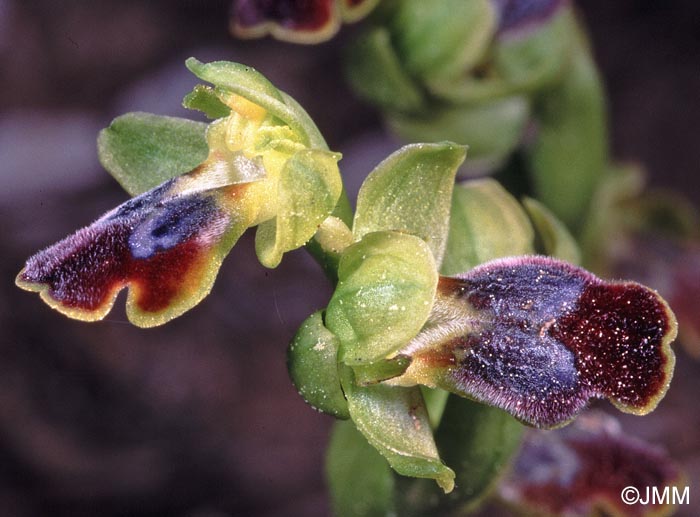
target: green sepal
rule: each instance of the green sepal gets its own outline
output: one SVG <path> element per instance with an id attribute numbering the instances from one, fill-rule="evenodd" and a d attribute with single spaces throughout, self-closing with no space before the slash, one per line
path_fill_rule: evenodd
<path id="1" fill-rule="evenodd" d="M 391 43 L 391 37 L 387 28 L 374 28 L 361 36 L 350 48 L 347 54 L 346 65 L 346 76 L 354 91 L 361 97 L 387 110 L 405 112 L 418 112 L 424 108 L 425 100 L 422 92 L 415 81 L 411 78 L 405 70 Z"/>
<path id="2" fill-rule="evenodd" d="M 403 495 L 397 500 L 397 514 L 408 517 L 421 517 L 427 515 L 467 515 L 477 509 L 490 494 L 507 470 L 519 446 L 524 427 L 508 414 L 498 409 L 449 394 L 444 413 L 443 420 L 435 434 L 435 439 L 445 463 L 455 466 L 455 491 L 443 496 L 434 484 L 422 479 L 398 479 L 397 491 Z"/>
<path id="3" fill-rule="evenodd" d="M 284 94 L 254 68 L 237 63 L 225 61 L 218 61 L 204 64 L 193 58 L 187 58 L 186 63 L 187 68 L 199 78 L 213 84 L 224 91 L 236 94 L 263 108 L 288 125 L 303 138 L 305 144 L 311 146 L 325 148 L 325 143 L 321 146 L 318 141 L 318 130 L 304 110 L 295 102 L 290 102 L 290 97 Z"/>
<path id="4" fill-rule="evenodd" d="M 338 418 L 345 419 L 349 418 L 348 404 L 342 391 L 338 371 L 338 356 L 339 342 L 336 336 L 325 327 L 323 321 L 323 311 L 318 311 L 306 319 L 302 324 L 295 335 L 288 349 L 287 358 L 288 370 L 293 383 L 304 400 L 314 408 Z"/>
<path id="5" fill-rule="evenodd" d="M 577 265 L 581 263 L 581 255 L 578 244 L 564 224 L 546 207 L 537 200 L 530 198 L 523 198 L 523 204 L 528 213 L 537 232 L 538 238 L 542 246 L 542 252 L 548 255 L 556 257 Z"/>
<path id="6" fill-rule="evenodd" d="M 204 85 L 196 85 L 192 91 L 183 98 L 182 105 L 186 108 L 203 112 L 209 119 L 216 119 L 229 116 L 231 110 L 227 105 L 223 103 L 214 89 Z"/>
<path id="7" fill-rule="evenodd" d="M 453 195 L 450 229 L 446 252 L 441 269 L 442 274 L 451 275 L 465 272 L 482 263 L 499 257 L 529 254 L 533 252 L 534 232 L 528 216 L 516 199 L 495 181 L 490 179 L 468 181 L 455 187 Z"/>
<path id="8" fill-rule="evenodd" d="M 447 107 L 436 107 L 424 116 L 395 114 L 388 115 L 387 120 L 391 129 L 403 139 L 416 142 L 434 142 L 444 140 L 451 140 L 468 144 L 470 164 L 477 160 L 492 168 L 511 153 L 520 144 L 530 113 L 530 104 L 525 97 L 511 97 L 474 105 L 455 105 Z"/>
<path id="9" fill-rule="evenodd" d="M 355 427 L 354 423 L 346 421 L 337 421 L 333 428 L 326 456 L 326 473 L 331 499 L 333 514 L 338 517 L 384 517 L 395 514 L 394 499 L 395 476 L 386 460 Z"/>
<path id="10" fill-rule="evenodd" d="M 409 74 L 425 79 L 440 77 L 452 77 L 461 75 L 480 61 L 486 52 L 496 30 L 497 14 L 490 0 L 443 0 L 438 4 L 421 0 L 405 0 L 396 4 L 396 11 L 390 21 L 391 32 L 396 51 Z"/>
<path id="11" fill-rule="evenodd" d="M 357 386 L 350 368 L 341 368 L 341 382 L 348 401 L 348 406 L 351 417 L 357 428 L 367 439 L 387 460 L 393 469 L 398 473 L 405 476 L 434 479 L 447 494 L 454 488 L 455 473 L 441 461 L 434 439 L 428 416 L 419 387 L 406 388 L 394 387 L 382 384 L 364 387 Z"/>
<path id="12" fill-rule="evenodd" d="M 365 180 L 358 194 L 357 207 L 353 227 L 353 231 L 356 241 L 371 232 L 386 230 L 404 231 L 424 239 L 430 248 L 437 264 L 441 262 L 447 238 L 451 198 L 456 171 L 466 157 L 466 147 L 449 142 L 431 144 L 415 144 L 404 146 L 380 163 Z"/>
<path id="13" fill-rule="evenodd" d="M 302 246 L 313 237 L 318 227 L 334 210 L 342 190 L 342 182 L 337 164 L 341 155 L 322 150 L 306 149 L 297 152 L 287 160 L 280 175 L 276 202 L 277 214 L 274 218 L 264 222 L 258 226 L 255 243 L 258 258 L 264 266 L 273 268 L 278 265 L 284 253 Z"/>
<path id="14" fill-rule="evenodd" d="M 347 248 L 341 258 L 338 271 L 339 281 L 326 313 L 326 325 L 341 341 L 340 360 L 352 365 L 372 363 L 387 358 L 417 334 L 430 313 L 438 279 L 435 263 L 430 249 L 420 238 L 403 233 L 385 231 L 367 234 L 360 242 Z"/>
<path id="15" fill-rule="evenodd" d="M 108 127 L 100 131 L 97 141 L 98 155 L 101 164 L 120 184 L 130 195 L 135 196 L 151 189 L 174 177 L 181 175 L 193 169 L 207 158 L 208 147 L 205 135 L 207 124 L 180 118 L 163 116 L 139 112 L 132 112 L 115 118 Z"/>

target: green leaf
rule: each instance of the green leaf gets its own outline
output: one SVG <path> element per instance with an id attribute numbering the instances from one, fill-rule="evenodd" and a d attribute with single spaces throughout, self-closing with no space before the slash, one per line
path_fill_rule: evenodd
<path id="1" fill-rule="evenodd" d="M 530 113 L 530 103 L 525 97 L 511 97 L 473 105 L 453 105 L 443 108 L 434 108 L 425 116 L 393 114 L 386 117 L 392 130 L 405 140 L 417 142 L 432 142 L 447 140 L 468 144 L 470 163 L 476 160 L 486 161 L 485 165 L 492 167 L 512 152 L 521 141 Z"/>
<path id="2" fill-rule="evenodd" d="M 392 46 L 391 37 L 387 29 L 383 28 L 375 28 L 365 33 L 351 46 L 346 59 L 347 79 L 357 94 L 363 98 L 388 110 L 406 112 L 413 112 L 420 111 L 423 107 L 425 102 L 422 93 L 417 85 L 404 69 L 401 62 Z"/>
<path id="3" fill-rule="evenodd" d="M 186 67 L 200 79 L 209 82 L 226 91 L 239 95 L 263 108 L 288 125 L 303 138 L 306 145 L 312 145 L 318 148 L 318 131 L 312 123 L 313 131 L 309 127 L 309 116 L 296 102 L 289 102 L 290 98 L 282 93 L 268 80 L 254 68 L 237 63 L 225 61 L 218 61 L 204 64 L 194 58 L 190 58 L 186 60 Z"/>
<path id="4" fill-rule="evenodd" d="M 530 151 L 532 174 L 536 196 L 543 203 L 570 228 L 578 232 L 591 207 L 591 199 L 607 167 L 608 153 L 608 134 L 603 87 L 595 65 L 581 34 L 576 37 L 576 46 L 569 69 L 559 85 L 547 93 L 536 106 L 535 117 L 539 124 L 539 134 Z"/>
<path id="5" fill-rule="evenodd" d="M 418 236 L 428 243 L 437 264 L 441 262 L 447 238 L 452 191 L 456 172 L 466 155 L 466 147 L 449 142 L 432 144 L 416 144 L 404 146 L 379 164 L 365 180 L 359 192 L 353 230 L 357 241 L 370 232 L 386 230 L 404 231 Z"/>
<path id="6" fill-rule="evenodd" d="M 490 0 L 443 0 L 438 4 L 421 0 L 406 0 L 396 3 L 397 9 L 390 21 L 392 37 L 403 64 L 411 75 L 423 78 L 429 78 L 460 75 L 479 62 L 486 52 L 495 32 L 497 23 L 497 14 Z"/>
<path id="7" fill-rule="evenodd" d="M 351 417 L 358 429 L 377 450 L 382 454 L 397 473 L 407 476 L 434 479 L 447 494 L 454 488 L 454 472 L 441 461 L 433 437 L 432 430 L 419 387 L 408 388 L 394 387 L 382 384 L 366 387 L 359 387 L 355 384 L 351 370 L 346 368 L 341 374 L 341 382 L 347 398 Z"/>
<path id="8" fill-rule="evenodd" d="M 306 149 L 297 152 L 286 161 L 279 180 L 276 217 L 259 225 L 256 234 L 256 252 L 261 263 L 267 267 L 273 268 L 278 265 L 284 253 L 302 246 L 312 238 L 319 226 L 331 213 L 335 207 L 342 190 L 342 182 L 337 164 L 341 155 L 322 150 Z"/>
<path id="9" fill-rule="evenodd" d="M 377 232 L 366 235 L 360 242 L 347 248 L 340 261 L 338 273 L 339 283 L 326 311 L 326 325 L 341 341 L 340 359 L 350 365 L 370 363 L 386 358 L 401 347 L 418 332 L 430 313 L 438 279 L 436 267 L 430 250 L 422 240 L 415 236 L 393 232 Z"/>
<path id="10" fill-rule="evenodd" d="M 205 160 L 208 154 L 208 148 L 205 136 L 206 124 L 185 119 L 138 112 L 134 112 L 120 116 L 113 120 L 110 126 L 100 131 L 97 142 L 100 162 L 130 195 L 134 196 L 147 191 L 174 177 L 178 176 L 193 169 Z"/>
<path id="11" fill-rule="evenodd" d="M 306 402 L 316 409 L 340 418 L 347 419 L 349 415 L 346 401 L 341 388 L 338 370 L 338 359 L 339 339 L 323 325 L 322 311 L 318 311 L 305 320 L 300 327 L 293 339 L 288 350 L 287 360 L 289 373 L 292 380 L 299 393 Z"/>
<path id="12" fill-rule="evenodd" d="M 574 264 L 580 264 L 581 260 L 580 251 L 577 243 L 563 223 L 548 209 L 543 204 L 536 200 L 531 198 L 524 198 L 523 203 L 536 229 L 543 246 L 543 251 L 549 255 L 560 258 Z"/>
<path id="13" fill-rule="evenodd" d="M 517 201 L 493 179 L 468 181 L 455 187 L 453 195 L 450 229 L 446 253 L 441 270 L 444 275 L 452 275 L 464 272 L 482 263 L 498 257 L 527 254 L 533 252 L 534 231 L 527 215 Z"/>
<path id="14" fill-rule="evenodd" d="M 230 115 L 231 109 L 222 102 L 214 89 L 204 85 L 196 85 L 192 92 L 186 95 L 182 103 L 185 108 L 201 111 L 210 119 L 217 119 Z"/>
<path id="15" fill-rule="evenodd" d="M 459 506 L 462 512 L 472 510 L 491 490 L 518 448 L 523 431 L 523 425 L 507 413 L 499 409 L 453 395 L 449 396 L 440 425 L 436 433 L 435 438 L 443 458 L 447 463 L 456 467 L 456 488 L 443 503 L 453 506 Z"/>
<path id="16" fill-rule="evenodd" d="M 339 517 L 385 517 L 395 513 L 393 497 L 394 493 L 394 476 L 388 463 L 357 429 L 353 423 L 340 421 L 335 423 L 332 433 L 326 459 L 326 472 L 330 491 L 333 514 Z"/>

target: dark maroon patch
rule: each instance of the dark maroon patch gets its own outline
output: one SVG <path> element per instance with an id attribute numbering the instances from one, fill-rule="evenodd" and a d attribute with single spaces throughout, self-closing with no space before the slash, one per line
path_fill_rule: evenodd
<path id="1" fill-rule="evenodd" d="M 526 438 L 512 469 L 501 485 L 500 494 L 506 501 L 539 514 L 558 515 L 596 515 L 600 513 L 633 516 L 655 515 L 662 509 L 660 504 L 625 504 L 620 497 L 625 487 L 634 487 L 643 501 L 647 498 L 646 490 L 654 487 L 663 492 L 664 487 L 672 487 L 681 481 L 681 474 L 678 468 L 662 450 L 610 428 L 609 417 L 588 415 L 584 420 L 585 427 L 577 423 L 561 431 L 549 432 L 533 432 Z M 604 427 L 593 425 L 596 419 L 602 419 L 605 423 Z"/>
<path id="2" fill-rule="evenodd" d="M 442 388 L 503 408 L 529 424 L 545 427 L 561 425 L 572 418 L 594 397 L 608 398 L 622 410 L 637 413 L 649 412 L 665 392 L 670 380 L 674 358 L 668 345 L 675 335 L 675 319 L 665 303 L 654 291 L 635 283 L 605 282 L 584 270 L 564 262 L 543 257 L 521 257 L 493 261 L 458 277 L 441 279 L 433 313 L 426 328 L 405 351 L 414 357 L 415 369 L 436 370 L 433 375 Z"/>
<path id="3" fill-rule="evenodd" d="M 130 228 L 122 223 L 106 226 L 99 234 L 85 229 L 31 258 L 20 277 L 22 281 L 34 284 L 44 284 L 48 286 L 48 293 L 52 298 L 66 307 L 88 312 L 97 311 L 112 300 L 115 293 L 132 282 L 139 287 L 137 306 L 144 312 L 157 312 L 166 308 L 181 290 L 191 267 L 204 250 L 192 240 L 182 242 L 168 250 L 155 253 L 147 259 L 137 259 L 132 256 L 128 243 Z"/>
<path id="4" fill-rule="evenodd" d="M 271 22 L 290 30 L 313 32 L 321 30 L 329 24 L 333 15 L 333 0 L 235 0 L 232 7 L 232 15 L 235 24 L 243 28 L 251 28 Z"/>
<path id="5" fill-rule="evenodd" d="M 144 312 L 158 312 L 166 309 L 175 298 L 195 279 L 188 277 L 204 253 L 202 246 L 190 239 L 167 251 L 156 253 L 148 260 L 129 259 L 130 280 L 138 286 L 139 292 L 136 302 L 137 306 Z"/>
<path id="6" fill-rule="evenodd" d="M 685 242 L 656 235 L 635 236 L 630 242 L 629 252 L 624 255 L 615 257 L 618 262 L 614 265 L 615 269 L 641 282 L 656 286 L 673 308 L 679 321 L 680 341 L 693 356 L 700 357 L 700 282 L 700 245 L 696 242 Z"/>
<path id="7" fill-rule="evenodd" d="M 22 287 L 34 290 L 45 289 L 48 297 L 66 312 L 93 319 L 108 310 L 117 292 L 128 285 L 134 287 L 136 306 L 145 313 L 158 313 L 168 308 L 174 301 L 196 294 L 204 273 L 208 256 L 227 227 L 228 218 L 216 205 L 215 194 L 192 194 L 167 198 L 166 193 L 173 184 L 172 180 L 162 186 L 126 202 L 85 228 L 31 257 L 17 279 Z"/>
<path id="8" fill-rule="evenodd" d="M 562 342 L 575 353 L 582 381 L 589 389 L 628 407 L 643 408 L 651 402 L 670 380 L 666 368 L 668 360 L 660 345 L 670 329 L 670 322 L 664 306 L 660 304 L 656 293 L 638 284 L 605 284 L 596 282 L 587 284 L 578 301 L 576 309 L 563 315 L 549 330 L 553 338 Z"/>

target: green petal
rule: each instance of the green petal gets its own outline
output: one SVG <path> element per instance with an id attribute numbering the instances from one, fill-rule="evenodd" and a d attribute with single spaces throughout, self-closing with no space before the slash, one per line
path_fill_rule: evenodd
<path id="1" fill-rule="evenodd" d="M 194 58 L 190 58 L 186 60 L 186 67 L 199 78 L 240 96 L 260 106 L 290 126 L 295 132 L 304 137 L 305 144 L 312 145 L 318 140 L 318 131 L 312 123 L 313 131 L 309 127 L 309 116 L 296 102 L 289 102 L 289 97 L 285 95 L 261 74 L 253 68 L 242 64 L 223 61 L 207 63 L 202 63 Z"/>
<path id="2" fill-rule="evenodd" d="M 339 517 L 385 517 L 394 513 L 394 476 L 388 463 L 357 429 L 353 423 L 337 421 L 332 432 L 326 460 L 326 471 L 330 491 L 333 514 Z"/>
<path id="3" fill-rule="evenodd" d="M 221 101 L 218 94 L 210 87 L 203 85 L 197 85 L 190 93 L 185 96 L 182 103 L 185 108 L 201 111 L 206 114 L 207 118 L 214 119 L 221 118 L 230 115 L 231 109 Z"/>
<path id="4" fill-rule="evenodd" d="M 349 418 L 347 404 L 340 385 L 337 356 L 339 347 L 339 339 L 323 325 L 322 311 L 318 311 L 305 320 L 300 327 L 293 339 L 288 350 L 288 369 L 292 380 L 299 393 L 307 403 L 316 409 L 343 419 Z"/>
<path id="5" fill-rule="evenodd" d="M 446 493 L 454 488 L 454 472 L 441 462 L 427 414 L 419 387 L 403 388 L 380 385 L 365 387 L 356 386 L 349 370 L 345 374 L 341 374 L 341 381 L 348 400 L 348 405 L 351 417 L 358 429 L 377 450 L 384 456 L 395 471 L 406 476 L 434 479 Z"/>
<path id="6" fill-rule="evenodd" d="M 342 190 L 342 182 L 337 164 L 341 155 L 325 151 L 308 149 L 297 152 L 286 161 L 279 180 L 276 217 L 259 225 L 256 235 L 256 251 L 261 264 L 273 268 L 278 265 L 284 253 L 302 246 L 312 238 L 319 226 L 331 213 L 335 207 Z"/>
<path id="7" fill-rule="evenodd" d="M 464 272 L 486 261 L 499 257 L 532 253 L 534 236 L 532 226 L 526 214 L 518 202 L 502 187 L 495 180 L 486 179 L 466 182 L 455 187 L 453 196 L 449 238 L 441 272 L 448 275 Z"/>
<path id="8" fill-rule="evenodd" d="M 353 370 L 355 375 L 355 380 L 358 385 L 363 386 L 374 384 L 396 377 L 404 373 L 410 364 L 411 360 L 406 356 L 399 355 L 393 358 L 368 364 L 362 364 L 353 366 Z"/>
<path id="9" fill-rule="evenodd" d="M 353 230 L 356 240 L 371 232 L 386 230 L 404 231 L 418 236 L 426 241 L 439 265 L 441 261 L 446 243 L 452 190 L 457 169 L 466 156 L 466 147 L 448 142 L 432 144 L 415 144 L 405 146 L 380 163 L 365 180 L 359 192 Z"/>
<path id="10" fill-rule="evenodd" d="M 438 278 L 432 254 L 425 243 L 419 237 L 393 232 L 377 232 L 366 235 L 360 242 L 348 247 L 341 258 L 338 273 L 339 283 L 327 309 L 326 318 L 327 327 L 341 340 L 341 360 L 349 364 L 371 363 L 385 358 L 400 348 L 420 330 L 431 309 Z"/>
<path id="11" fill-rule="evenodd" d="M 98 134 L 98 155 L 101 163 L 129 194 L 136 195 L 146 192 L 172 178 L 185 173 L 193 169 L 207 158 L 208 148 L 205 136 L 207 124 L 180 118 L 162 116 L 146 113 L 134 112 L 115 118 L 110 125 Z"/>

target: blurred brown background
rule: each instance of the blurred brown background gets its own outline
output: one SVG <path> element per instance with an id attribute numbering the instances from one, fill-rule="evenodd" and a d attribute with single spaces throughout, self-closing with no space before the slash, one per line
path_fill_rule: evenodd
<path id="1" fill-rule="evenodd" d="M 377 114 L 354 98 L 342 80 L 338 53 L 358 27 L 346 27 L 335 41 L 311 48 L 268 41 L 240 42 L 227 34 L 228 1 L 98 1 L 0 0 L 0 221 L 3 230 L 0 299 L 0 516 L 129 516 L 325 515 L 330 512 L 323 482 L 323 454 L 331 419 L 306 407 L 286 377 L 285 346 L 304 317 L 327 302 L 330 290 L 318 267 L 302 252 L 291 253 L 277 270 L 266 270 L 255 261 L 250 235 L 242 240 L 225 263 L 212 295 L 190 313 L 159 329 L 140 330 L 128 325 L 120 302 L 103 323 L 85 324 L 68 320 L 46 307 L 37 296 L 16 289 L 13 280 L 28 255 L 84 225 L 127 197 L 96 161 L 96 132 L 121 113 L 138 110 L 197 118 L 180 107 L 181 98 L 196 82 L 183 66 L 184 58 L 233 60 L 253 65 L 307 108 L 334 149 L 346 153 L 341 166 L 352 192 L 372 166 L 399 145 L 382 133 Z M 700 203 L 700 4 L 692 0 L 582 0 L 578 4 L 588 24 L 610 96 L 613 146 L 617 157 L 645 163 L 654 184 L 673 186 Z M 696 515 L 700 496 L 700 410 L 696 401 L 700 383 L 700 365 L 680 350 L 676 378 L 659 410 L 645 418 L 622 416 L 625 430 L 665 446 L 689 473 L 691 507 L 684 507 L 679 515 Z"/>

